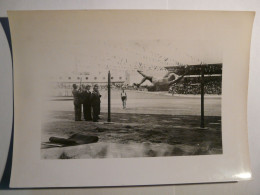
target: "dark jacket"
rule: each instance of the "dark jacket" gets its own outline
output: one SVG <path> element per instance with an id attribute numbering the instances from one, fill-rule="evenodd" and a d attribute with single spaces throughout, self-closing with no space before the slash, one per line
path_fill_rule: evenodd
<path id="1" fill-rule="evenodd" d="M 99 106 L 101 102 L 100 97 L 101 99 L 101 95 L 97 92 L 93 91 L 91 95 L 91 105 L 94 106 Z"/>
<path id="2" fill-rule="evenodd" d="M 80 104 L 81 98 L 81 92 L 77 89 L 73 89 L 72 92 L 74 99 L 74 104 Z"/>
<path id="3" fill-rule="evenodd" d="M 91 105 L 91 95 L 92 95 L 90 91 L 89 92 L 87 91 L 83 91 L 82 94 L 82 100 L 83 104 L 90 105 Z"/>

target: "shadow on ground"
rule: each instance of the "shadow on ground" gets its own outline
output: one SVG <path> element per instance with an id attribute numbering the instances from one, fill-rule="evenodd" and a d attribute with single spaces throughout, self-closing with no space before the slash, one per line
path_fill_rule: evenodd
<path id="1" fill-rule="evenodd" d="M 51 136 L 58 136 L 67 138 L 76 133 L 87 135 L 97 135 L 99 139 L 98 143 L 92 144 L 88 144 L 85 149 L 90 150 L 91 156 L 87 151 L 82 149 L 82 154 L 76 149 L 59 149 L 45 149 L 42 145 L 42 150 L 43 158 L 58 158 L 62 159 L 73 158 L 95 158 L 118 157 L 137 157 L 168 156 L 199 155 L 222 154 L 221 116 L 205 116 L 205 129 L 199 128 L 200 122 L 200 116 L 192 116 L 153 114 L 142 114 L 114 113 L 111 115 L 113 123 L 109 124 L 103 123 L 107 120 L 105 113 L 101 113 L 102 120 L 98 123 L 82 121 L 76 122 L 73 120 L 74 116 L 72 111 L 55 111 L 48 114 L 49 119 L 43 122 L 42 133 L 42 143 L 47 142 Z M 48 156 L 48 151 L 53 154 Z M 130 151 L 135 149 L 136 152 Z"/>

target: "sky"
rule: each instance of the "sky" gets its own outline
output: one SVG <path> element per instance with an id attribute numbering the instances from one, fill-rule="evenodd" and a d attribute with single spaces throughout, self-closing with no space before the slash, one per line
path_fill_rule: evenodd
<path id="1" fill-rule="evenodd" d="M 112 75 L 121 74 L 127 71 L 130 75 L 130 83 L 137 82 L 142 78 L 135 70 L 141 70 L 150 75 L 157 77 L 161 77 L 166 73 L 165 66 L 192 65 L 203 63 L 207 64 L 214 63 L 222 63 L 223 40 L 222 38 L 227 28 L 216 28 L 215 23 L 219 22 L 220 18 L 216 15 L 208 12 L 189 12 L 185 13 L 181 12 L 160 11 L 156 12 L 150 11 L 116 11 L 112 12 L 106 11 L 44 12 L 37 12 L 37 17 L 34 17 L 33 12 L 21 13 L 17 21 L 17 26 L 20 30 L 19 35 L 24 42 L 30 51 L 36 53 L 31 57 L 36 58 L 39 66 L 45 66 L 45 73 L 54 75 L 69 74 L 73 72 L 86 72 L 106 74 L 110 70 Z"/>
<path id="2" fill-rule="evenodd" d="M 73 51 L 71 51 L 71 45 L 66 48 L 63 48 L 65 54 L 61 56 L 62 60 L 56 57 L 55 66 L 60 66 L 58 74 L 89 72 L 93 74 L 105 74 L 110 70 L 112 75 L 123 75 L 127 71 L 130 75 L 130 83 L 139 81 L 141 78 L 137 71 L 137 70 L 141 70 L 150 75 L 160 77 L 167 73 L 164 67 L 171 66 L 186 65 L 194 65 L 202 63 L 222 63 L 222 50 L 218 47 L 211 46 L 209 42 L 196 41 L 187 43 L 178 41 L 156 40 L 133 40 L 119 41 L 116 40 L 112 41 L 87 41 L 78 43 L 77 47 L 73 46 Z"/>

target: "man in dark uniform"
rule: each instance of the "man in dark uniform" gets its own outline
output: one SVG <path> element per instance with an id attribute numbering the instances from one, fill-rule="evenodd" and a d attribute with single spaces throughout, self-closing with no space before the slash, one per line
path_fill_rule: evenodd
<path id="1" fill-rule="evenodd" d="M 82 93 L 83 95 L 83 109 L 84 119 L 87 121 L 92 121 L 91 110 L 91 98 L 90 85 L 86 85 Z"/>
<path id="2" fill-rule="evenodd" d="M 77 85 L 75 84 L 73 84 L 73 88 L 72 92 L 74 99 L 74 105 L 75 117 L 75 121 L 81 121 L 81 92 L 78 88 L 77 90 Z"/>
<path id="3" fill-rule="evenodd" d="M 91 95 L 91 104 L 93 112 L 93 122 L 98 122 L 99 116 L 98 116 L 100 113 L 100 105 L 101 99 L 100 101 L 101 95 L 99 93 L 98 89 L 98 85 L 96 84 L 95 83 L 92 94 Z"/>

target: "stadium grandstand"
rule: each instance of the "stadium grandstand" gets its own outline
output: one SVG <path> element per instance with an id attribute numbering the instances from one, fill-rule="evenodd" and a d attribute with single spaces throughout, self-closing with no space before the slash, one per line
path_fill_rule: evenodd
<path id="1" fill-rule="evenodd" d="M 178 83 L 177 83 L 171 87 L 170 86 L 169 92 L 175 94 L 200 94 L 201 92 L 200 84 L 201 82 L 201 69 L 203 65 L 204 71 L 204 90 L 205 94 L 214 94 L 221 95 L 222 83 L 222 65 L 223 64 L 220 63 L 216 64 L 194 65 L 190 65 L 187 67 L 186 74 L 184 66 L 175 66 L 165 67 L 169 72 L 173 72 L 179 75 L 183 75 L 185 72 L 185 75 L 183 79 Z"/>

